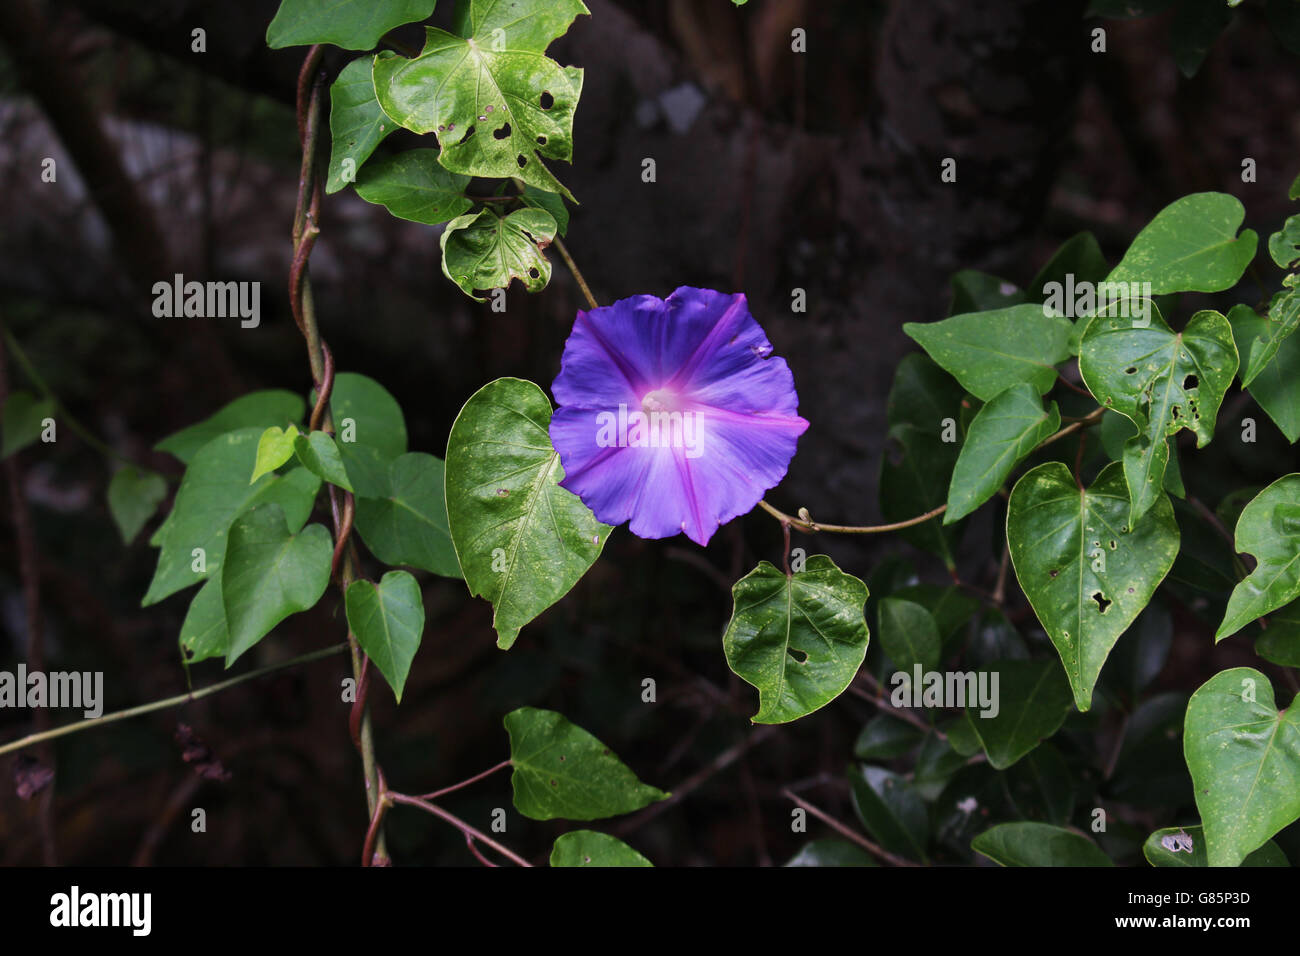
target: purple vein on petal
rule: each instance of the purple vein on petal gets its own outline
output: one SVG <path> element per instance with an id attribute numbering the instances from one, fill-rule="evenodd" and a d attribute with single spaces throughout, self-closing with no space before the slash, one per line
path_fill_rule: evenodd
<path id="1" fill-rule="evenodd" d="M 690 382 L 699 365 L 714 354 L 721 339 L 727 334 L 734 322 L 737 312 L 746 313 L 746 300 L 743 294 L 738 294 L 733 297 L 731 302 L 719 316 L 712 327 L 665 386 L 669 388 L 679 388 L 682 384 Z"/>
<path id="2" fill-rule="evenodd" d="M 635 392 L 640 394 L 646 391 L 645 383 L 638 384 L 640 376 L 637 370 L 625 359 L 623 355 L 608 342 L 598 329 L 596 323 L 589 318 L 590 312 L 579 312 L 575 325 L 582 323 L 583 327 L 606 354 L 622 374 L 628 385 Z"/>

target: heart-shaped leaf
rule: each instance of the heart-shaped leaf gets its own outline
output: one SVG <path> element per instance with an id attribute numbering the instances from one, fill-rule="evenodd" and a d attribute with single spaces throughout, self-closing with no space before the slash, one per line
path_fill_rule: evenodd
<path id="1" fill-rule="evenodd" d="M 918 665 L 924 673 L 938 667 L 941 649 L 941 640 L 936 622 L 924 606 L 911 601 L 888 596 L 879 602 L 878 613 L 881 646 L 898 669 L 910 675 Z"/>
<path id="2" fill-rule="evenodd" d="M 1151 283 L 1150 296 L 1187 291 L 1218 292 L 1234 286 L 1255 255 L 1258 238 L 1255 232 L 1248 229 L 1237 235 L 1245 216 L 1245 210 L 1240 201 L 1228 194 L 1207 192 L 1182 197 L 1163 209 L 1136 237 L 1120 263 L 1106 279 L 1111 283 Z"/>
<path id="3" fill-rule="evenodd" d="M 599 740 L 555 711 L 524 707 L 507 714 L 504 721 L 510 740 L 514 805 L 523 815 L 536 820 L 554 819 L 591 820 L 632 812 L 671 795 L 640 781 L 632 771 Z"/>
<path id="4" fill-rule="evenodd" d="M 450 532 L 463 575 L 471 593 L 492 602 L 499 647 L 506 649 L 513 644 L 521 628 L 568 592 L 597 559 L 612 528 L 599 522 L 577 496 L 558 486 L 564 470 L 549 438 L 550 402 L 537 385 L 520 379 L 504 378 L 485 385 L 466 402 L 450 431 L 446 461 L 446 498 Z"/>
<path id="5" fill-rule="evenodd" d="M 383 111 L 375 97 L 370 60 L 362 57 L 351 62 L 342 70 L 330 89 L 331 110 L 330 117 L 331 151 L 325 192 L 331 194 L 358 180 L 360 169 L 380 142 L 392 131 L 399 128 Z"/>
<path id="6" fill-rule="evenodd" d="M 1107 855 L 1085 836 L 1062 827 L 1036 822 L 1016 822 L 1000 824 L 976 836 L 970 844 L 973 850 L 1005 867 L 1108 867 L 1114 864 Z"/>
<path id="7" fill-rule="evenodd" d="M 1128 523 L 1134 524 L 1160 497 L 1169 455 L 1166 438 L 1184 428 L 1192 429 L 1201 448 L 1211 440 L 1219 407 L 1235 374 L 1238 360 L 1231 327 L 1223 315 L 1209 310 L 1196 313 L 1182 333 L 1173 333 L 1152 303 L 1148 317 L 1136 318 L 1100 313 L 1088 325 L 1080 343 L 1079 366 L 1082 379 L 1099 402 L 1129 418 L 1140 430 L 1124 447 L 1124 471 L 1132 501 Z"/>
<path id="8" fill-rule="evenodd" d="M 573 147 L 572 124 L 582 85 L 582 70 L 562 67 L 544 55 L 548 46 L 566 31 L 576 16 L 590 13 L 580 0 L 554 0 L 545 4 L 534 4 L 521 15 L 516 5 L 487 0 L 471 0 L 459 10 L 458 36 L 433 28 L 427 29 L 425 48 L 411 60 L 386 51 L 376 56 L 373 67 L 375 92 L 385 112 L 403 126 L 420 134 L 436 132 L 442 149 L 440 162 L 449 170 L 467 175 L 500 178 L 516 177 L 537 188 L 574 198 L 542 163 L 542 157 L 570 161 Z"/>
<path id="9" fill-rule="evenodd" d="M 543 209 L 526 208 L 517 210 L 503 217 L 487 209 L 461 216 L 448 223 L 440 237 L 444 274 L 477 302 L 484 300 L 474 295 L 474 291 L 507 287 L 514 278 L 519 278 L 529 292 L 541 291 L 549 281 L 552 267 L 542 251 L 553 240 L 556 230 L 555 219 Z"/>
<path id="10" fill-rule="evenodd" d="M 262 427 L 249 427 L 230 432 L 205 444 L 191 459 L 167 519 L 152 539 L 161 546 L 157 567 L 142 606 L 152 605 L 176 592 L 200 582 L 221 568 L 227 545 L 227 531 L 235 517 L 260 504 L 275 502 L 282 508 L 291 532 L 301 528 L 309 515 L 321 481 L 307 469 L 294 467 L 283 474 L 266 474 L 250 485 L 247 477 L 253 469 Z"/>
<path id="11" fill-rule="evenodd" d="M 314 431 L 307 435 L 297 435 L 294 440 L 294 452 L 302 465 L 322 480 L 349 491 L 353 490 L 338 448 L 332 437 L 323 431 Z"/>
<path id="12" fill-rule="evenodd" d="M 412 661 L 419 647 L 424 627 L 425 615 L 420 586 L 408 572 L 398 570 L 386 572 L 378 585 L 368 580 L 354 581 L 345 593 L 346 614 L 349 628 L 365 652 L 387 680 L 399 703 Z"/>
<path id="13" fill-rule="evenodd" d="M 350 50 L 369 50 L 374 48 L 385 33 L 400 25 L 425 19 L 432 14 L 437 0 L 330 0 L 329 4 L 317 0 L 283 0 L 267 31 L 267 45 L 274 49 L 300 45 L 331 44 Z"/>
<path id="14" fill-rule="evenodd" d="M 299 434 L 297 427 L 291 423 L 285 430 L 275 425 L 267 428 L 260 437 L 258 442 L 252 475 L 249 481 L 250 486 L 264 475 L 275 471 L 294 457 L 294 443 Z"/>
<path id="15" fill-rule="evenodd" d="M 394 397 L 374 379 L 355 373 L 339 372 L 336 376 L 330 399 L 330 405 L 335 431 L 335 440 L 349 480 L 357 496 L 382 497 L 388 493 L 388 470 L 391 462 L 407 451 L 407 433 L 402 410 Z"/>
<path id="16" fill-rule="evenodd" d="M 552 867 L 652 867 L 652 863 L 621 840 L 609 835 L 589 830 L 578 830 L 562 834 L 554 843 L 549 862 Z"/>
<path id="17" fill-rule="evenodd" d="M 166 495 L 167 488 L 165 478 L 154 472 L 140 470 L 131 464 L 118 470 L 110 481 L 107 496 L 110 513 L 125 543 L 130 545 Z"/>
<path id="18" fill-rule="evenodd" d="M 865 657 L 869 634 L 863 611 L 869 591 L 862 581 L 841 571 L 828 556 L 807 556 L 804 569 L 789 576 L 765 560 L 732 587 L 734 610 L 722 641 L 729 667 L 739 676 L 760 691 L 759 711 L 751 718 L 754 723 L 786 723 L 819 709 L 847 689 Z"/>
<path id="19" fill-rule="evenodd" d="M 1238 667 L 1220 672 L 1196 690 L 1188 704 L 1184 730 L 1184 750 L 1204 831 L 1209 866 L 1236 866 L 1283 828 L 1300 818 L 1300 708 L 1294 700 L 1288 710 L 1279 714 L 1268 677 L 1251 668 Z"/>
<path id="20" fill-rule="evenodd" d="M 388 468 L 387 495 L 381 498 L 356 498 L 356 527 L 367 546 L 384 564 L 407 565 L 448 577 L 461 578 L 461 572 L 451 540 L 444 497 L 444 463 L 436 457 L 422 453 L 409 453 L 394 460 Z"/>
<path id="21" fill-rule="evenodd" d="M 1040 395 L 1047 392 L 1057 377 L 1055 366 L 1071 357 L 1070 339 L 1075 328 L 1069 319 L 1047 313 L 1041 304 L 1023 304 L 1001 309 L 958 315 L 931 324 L 905 323 L 904 332 L 920 344 L 932 359 L 954 376 L 967 391 L 984 401 L 990 401 L 1007 388 L 1022 383 L 1030 383 Z"/>
<path id="22" fill-rule="evenodd" d="M 206 419 L 179 431 L 160 441 L 154 446 L 155 450 L 169 453 L 188 465 L 200 449 L 211 440 L 232 431 L 257 426 L 259 432 L 271 425 L 283 426 L 301 420 L 305 410 L 305 404 L 301 396 L 285 390 L 260 390 L 237 398 Z"/>
<path id="23" fill-rule="evenodd" d="M 1224 618 L 1216 633 L 1216 642 L 1235 633 L 1254 620 L 1300 597 L 1300 474 L 1288 474 L 1270 484 L 1243 509 L 1235 528 L 1236 551 L 1253 555 L 1258 563 L 1250 575 L 1236 585 L 1230 597 Z"/>
<path id="24" fill-rule="evenodd" d="M 975 685 L 965 684 L 966 718 L 977 735 L 991 765 L 1000 771 L 1010 767 L 1056 733 L 1065 720 L 1071 701 L 1071 690 L 1056 664 L 1049 660 L 1005 660 L 989 666 L 986 673 L 974 673 Z"/>
<path id="25" fill-rule="evenodd" d="M 1000 393 L 980 409 L 973 420 L 953 471 L 943 522 L 949 524 L 972 512 L 998 491 L 1015 466 L 1060 427 L 1060 415 L 1056 401 L 1045 411 L 1038 391 L 1032 384 L 1022 383 Z"/>
<path id="26" fill-rule="evenodd" d="M 363 200 L 385 206 L 393 216 L 411 221 L 433 225 L 455 219 L 471 208 L 472 203 L 464 194 L 471 177 L 449 172 L 439 164 L 437 150 L 415 149 L 369 164 L 356 179 L 356 192 Z"/>
<path id="27" fill-rule="evenodd" d="M 1179 532 L 1168 499 L 1162 496 L 1134 527 L 1127 524 L 1129 503 L 1122 471 L 1118 464 L 1107 465 L 1087 491 L 1080 490 L 1068 468 L 1060 462 L 1048 462 L 1029 471 L 1017 482 L 1008 502 L 1007 539 L 1017 579 L 1062 659 L 1079 711 L 1088 711 L 1097 677 L 1113 645 L 1146 605 L 1173 563 L 1179 549 Z"/>
<path id="28" fill-rule="evenodd" d="M 227 667 L 258 642 L 286 617 L 309 609 L 317 603 L 328 587 L 333 547 L 329 532 L 323 525 L 313 524 L 296 534 L 290 532 L 284 511 L 278 503 L 267 503 L 259 506 L 235 519 L 230 528 L 221 586 L 229 638 L 226 659 Z"/>

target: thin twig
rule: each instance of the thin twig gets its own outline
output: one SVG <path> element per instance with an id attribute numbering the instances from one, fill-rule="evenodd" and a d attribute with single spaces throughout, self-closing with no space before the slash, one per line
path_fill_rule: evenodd
<path id="1" fill-rule="evenodd" d="M 903 529 L 923 523 L 943 513 L 946 509 L 946 504 L 913 518 L 898 522 L 871 526 L 849 526 L 819 523 L 811 520 L 789 515 L 773 507 L 764 500 L 760 500 L 757 504 L 779 521 L 806 533 L 824 532 L 846 534 L 863 534 L 884 533 Z"/>
<path id="2" fill-rule="evenodd" d="M 90 718 L 15 740 L 0 746 L 0 755 L 19 750 L 35 744 L 133 717 L 139 716 L 198 700 L 242 683 L 294 666 L 312 662 L 340 653 L 348 647 L 345 642 L 331 647 L 311 652 L 289 660 L 266 666 L 192 692 L 155 701 L 124 710 L 106 714 L 96 718 Z"/>
<path id="3" fill-rule="evenodd" d="M 417 807 L 453 825 L 467 836 L 471 836 L 476 840 L 494 850 L 521 867 L 532 867 L 531 863 L 501 844 L 464 821 L 438 806 L 422 798 L 395 792 L 389 792 L 388 797 L 392 802 Z"/>
<path id="4" fill-rule="evenodd" d="M 558 250 L 566 265 L 574 277 L 591 310 L 599 307 L 584 278 L 570 254 L 562 239 L 557 235 L 552 242 Z"/>
<path id="5" fill-rule="evenodd" d="M 846 838 L 862 847 L 875 856 L 895 866 L 904 867 L 914 867 L 920 865 L 889 852 L 840 822 L 814 805 L 804 800 L 787 788 L 782 788 L 782 795 L 827 825 Z"/>
<path id="6" fill-rule="evenodd" d="M 512 766 L 512 761 L 507 759 L 484 771 L 463 781 L 427 794 L 421 795 L 421 799 L 428 800 L 433 800 L 452 792 L 456 791 L 479 781 L 506 767 Z"/>

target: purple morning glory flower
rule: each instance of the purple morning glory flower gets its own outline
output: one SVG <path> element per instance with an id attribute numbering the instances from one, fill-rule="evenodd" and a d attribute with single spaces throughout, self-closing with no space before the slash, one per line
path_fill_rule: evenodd
<path id="1" fill-rule="evenodd" d="M 751 510 L 784 476 L 807 421 L 799 417 L 792 373 L 783 358 L 771 357 L 773 348 L 748 310 L 745 296 L 682 286 L 664 300 L 646 294 L 578 314 L 551 391 L 559 405 L 548 430 L 567 477 L 559 484 L 579 496 L 601 522 L 612 525 L 629 522 L 632 533 L 645 538 L 661 538 L 683 533 L 703 546 L 721 524 Z"/>

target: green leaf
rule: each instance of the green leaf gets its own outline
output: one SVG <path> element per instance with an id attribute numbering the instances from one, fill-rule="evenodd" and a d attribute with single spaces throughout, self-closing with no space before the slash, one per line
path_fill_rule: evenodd
<path id="1" fill-rule="evenodd" d="M 1259 330 L 1257 338 L 1251 342 L 1247 360 L 1242 376 L 1242 386 L 1250 386 L 1274 359 L 1282 347 L 1293 335 L 1300 323 L 1300 290 L 1291 288 L 1280 291 L 1272 298 L 1263 328 Z"/>
<path id="2" fill-rule="evenodd" d="M 1090 840 L 1082 835 L 1058 826 L 1033 822 L 1016 822 L 1000 824 L 976 836 L 971 843 L 972 849 L 1002 866 L 1059 867 L 1103 867 L 1114 866 L 1109 857 Z"/>
<path id="3" fill-rule="evenodd" d="M 179 645 L 186 663 L 196 663 L 215 657 L 225 657 L 229 648 L 229 634 L 227 629 L 220 575 L 214 575 L 195 593 L 181 627 Z"/>
<path id="4" fill-rule="evenodd" d="M 1143 845 L 1143 853 L 1148 863 L 1156 867 L 1208 867 L 1203 828 L 1199 826 L 1161 828 L 1152 833 Z M 1241 865 L 1251 867 L 1284 867 L 1289 866 L 1286 856 L 1276 843 L 1270 840 L 1244 859 Z"/>
<path id="5" fill-rule="evenodd" d="M 227 668 L 287 617 L 313 607 L 325 592 L 329 582 L 333 545 L 328 530 L 321 524 L 309 525 L 297 534 L 292 533 L 280 505 L 274 502 L 257 506 L 231 523 L 221 588 L 229 634 L 226 662 Z"/>
<path id="6" fill-rule="evenodd" d="M 329 194 L 337 192 L 359 179 L 359 171 L 381 141 L 398 126 L 384 114 L 375 96 L 370 59 L 361 58 L 352 61 L 341 72 L 330 88 L 331 111 L 330 116 L 331 151 L 325 192 Z"/>
<path id="7" fill-rule="evenodd" d="M 419 647 L 425 623 L 423 600 L 419 585 L 409 573 L 399 570 L 386 572 L 378 585 L 368 580 L 357 580 L 348 587 L 345 596 L 346 612 L 349 628 L 365 652 L 387 680 L 399 704 L 412 661 Z"/>
<path id="8" fill-rule="evenodd" d="M 1037 304 L 1023 304 L 1001 309 L 958 315 L 933 323 L 905 323 L 903 328 L 938 364 L 951 373 L 965 389 L 983 401 L 989 401 L 1011 386 L 1024 382 L 1031 384 L 1039 394 L 1048 392 L 1057 376 L 1055 365 L 1071 357 L 1070 338 L 1074 328 L 1067 318 L 1045 314 L 1044 306 Z"/>
<path id="9" fill-rule="evenodd" d="M 1132 439 L 1139 435 L 1139 427 L 1119 412 L 1105 411 L 1098 430 L 1102 445 L 1108 457 L 1113 461 L 1123 462 L 1127 443 Z M 1185 497 L 1175 437 L 1166 438 L 1168 461 L 1164 474 L 1162 485 L 1164 490 L 1180 498 Z"/>
<path id="10" fill-rule="evenodd" d="M 461 578 L 461 571 L 450 535 L 444 493 L 444 461 L 423 453 L 409 453 L 394 460 L 388 468 L 386 494 L 382 498 L 356 498 L 356 527 L 367 547 L 383 562 L 390 565 L 407 565 L 447 577 Z"/>
<path id="11" fill-rule="evenodd" d="M 1135 523 L 1160 497 L 1169 455 L 1166 438 L 1187 427 L 1196 434 L 1198 447 L 1204 447 L 1211 440 L 1219 407 L 1236 371 L 1238 358 L 1230 324 L 1222 314 L 1207 310 L 1196 313 L 1182 333 L 1175 333 L 1167 326 L 1152 303 L 1150 315 L 1144 320 L 1108 314 L 1097 315 L 1088 325 L 1080 344 L 1079 366 L 1082 379 L 1099 402 L 1132 420 L 1140 433 L 1126 443 L 1123 466 L 1132 502 L 1128 523 Z"/>
<path id="12" fill-rule="evenodd" d="M 789 867 L 872 867 L 877 865 L 876 861 L 864 850 L 847 841 L 833 838 L 824 838 L 807 842 L 784 866 Z"/>
<path id="13" fill-rule="evenodd" d="M 1231 17 L 1229 10 L 1231 0 L 1226 3 L 1222 0 L 1182 0 L 1176 10 L 1170 30 L 1170 43 L 1176 64 L 1184 76 L 1189 78 L 1195 75 L 1218 36 L 1227 25 Z"/>
<path id="14" fill-rule="evenodd" d="M 751 719 L 755 723 L 783 723 L 805 716 L 830 702 L 848 687 L 865 657 L 869 635 L 863 609 L 869 592 L 862 581 L 841 571 L 828 556 L 808 556 L 803 570 L 789 576 L 765 560 L 732 587 L 734 611 L 723 637 L 724 650 L 730 669 L 760 692 L 759 710 Z"/>
<path id="15" fill-rule="evenodd" d="M 541 291 L 549 281 L 552 267 L 542 251 L 555 237 L 556 225 L 554 218 L 543 209 L 524 208 L 502 217 L 487 209 L 461 216 L 448 223 L 440 238 L 444 274 L 477 302 L 485 300 L 474 295 L 474 291 L 506 287 L 517 277 L 529 292 Z"/>
<path id="16" fill-rule="evenodd" d="M 1136 237 L 1120 263 L 1107 278 L 1108 283 L 1125 282 L 1152 283 L 1148 295 L 1188 291 L 1216 292 L 1225 290 L 1235 285 L 1255 255 L 1258 237 L 1253 230 L 1238 231 L 1245 217 L 1244 207 L 1235 197 L 1222 193 L 1205 192 L 1186 196 L 1165 207 Z"/>
<path id="17" fill-rule="evenodd" d="M 250 393 L 234 400 L 208 418 L 173 434 L 160 441 L 154 446 L 155 450 L 169 453 L 188 465 L 200 449 L 213 439 L 232 431 L 257 426 L 260 431 L 271 425 L 284 425 L 301 420 L 305 410 L 305 403 L 301 397 L 285 390 L 263 390 Z"/>
<path id="18" fill-rule="evenodd" d="M 922 739 L 922 732 L 911 724 L 882 712 L 867 722 L 855 742 L 853 752 L 855 757 L 861 760 L 884 760 L 902 756 L 914 748 Z"/>
<path id="19" fill-rule="evenodd" d="M 141 470 L 132 465 L 127 465 L 116 472 L 110 481 L 107 492 L 108 507 L 125 545 L 132 542 L 166 496 L 167 488 L 165 478 L 154 472 Z"/>
<path id="20" fill-rule="evenodd" d="M 962 628 L 981 607 L 980 600 L 957 586 L 942 587 L 926 584 L 915 584 L 897 589 L 891 596 L 920 604 L 930 613 L 937 627 L 941 640 L 947 641 L 960 632 Z"/>
<path id="21" fill-rule="evenodd" d="M 1089 232 L 1079 232 L 1066 241 L 1043 267 L 1027 287 L 1031 297 L 1035 301 L 1046 302 L 1058 290 L 1046 288 L 1052 283 L 1060 283 L 1059 293 L 1064 296 L 1068 286 L 1072 288 L 1087 283 L 1099 283 L 1106 278 L 1110 268 L 1095 237 Z"/>
<path id="22" fill-rule="evenodd" d="M 1195 789 L 1196 802 L 1204 831 L 1209 866 L 1237 866 L 1253 851 L 1300 816 L 1300 709 L 1294 700 L 1289 710 L 1279 713 L 1268 677 L 1251 668 L 1238 667 L 1220 672 L 1200 687 L 1188 703 L 1184 734 L 1184 751 Z"/>
<path id="23" fill-rule="evenodd" d="M 426 44 L 420 55 L 410 60 L 385 50 L 376 56 L 373 68 L 375 92 L 386 114 L 415 133 L 438 133 L 442 164 L 453 172 L 492 178 L 519 178 L 530 186 L 574 198 L 542 163 L 542 157 L 571 161 L 573 144 L 573 119 L 582 86 L 582 70 L 562 67 L 543 54 L 549 45 L 566 31 L 576 16 L 590 13 L 581 0 L 560 0 L 529 5 L 521 16 L 514 5 L 488 0 L 471 0 L 460 8 L 459 36 L 429 27 L 426 31 Z"/>
<path id="24" fill-rule="evenodd" d="M 526 206 L 542 209 L 549 213 L 556 221 L 558 233 L 562 237 L 566 235 L 569 221 L 569 212 L 562 197 L 556 193 L 549 192 L 532 187 L 526 186 L 519 198 Z"/>
<path id="25" fill-rule="evenodd" d="M 350 50 L 370 50 L 376 46 L 383 35 L 398 26 L 425 19 L 432 14 L 437 0 L 304 0 L 283 0 L 267 31 L 266 42 L 273 49 L 302 45 L 331 44 Z"/>
<path id="26" fill-rule="evenodd" d="M 1006 279 L 973 269 L 963 269 L 952 275 L 950 282 L 952 293 L 948 315 L 953 315 L 993 310 L 1023 303 L 1027 298 L 1026 293 Z"/>
<path id="27" fill-rule="evenodd" d="M 1258 563 L 1250 575 L 1236 585 L 1230 597 L 1224 618 L 1216 632 L 1216 642 L 1235 633 L 1248 624 L 1300 597 L 1300 474 L 1289 474 L 1270 484 L 1244 508 L 1235 528 L 1235 547 L 1238 552 L 1252 554 Z"/>
<path id="28" fill-rule="evenodd" d="M 555 711 L 524 707 L 507 714 L 504 723 L 510 738 L 514 806 L 525 816 L 535 820 L 560 818 L 572 820 L 591 820 L 629 813 L 671 795 L 645 784 L 599 740 Z"/>
<path id="29" fill-rule="evenodd" d="M 250 485 L 246 479 L 254 464 L 261 427 L 249 427 L 230 432 L 205 444 L 191 459 L 168 517 L 154 537 L 162 547 L 153 579 L 141 605 L 150 606 L 183 589 L 199 583 L 221 568 L 227 547 L 226 532 L 237 515 L 270 501 L 281 505 L 292 532 L 302 527 L 310 513 L 320 484 L 319 479 L 303 468 L 293 468 L 283 474 L 267 474 Z M 202 549 L 202 570 L 194 570 L 200 561 L 194 550 Z"/>
<path id="30" fill-rule="evenodd" d="M 51 399 L 39 399 L 29 392 L 19 390 L 10 393 L 4 404 L 2 428 L 2 441 L 0 445 L 0 461 L 37 441 L 40 437 L 45 419 L 54 417 L 55 405 Z"/>
<path id="31" fill-rule="evenodd" d="M 1002 770 L 1009 768 L 1057 731 L 1065 720 L 1071 701 L 1071 690 L 1053 661 L 1005 660 L 989 667 L 986 680 L 993 702 L 991 707 L 981 708 L 982 701 L 971 699 L 974 688 L 966 687 L 966 715 L 993 767 Z"/>
<path id="32" fill-rule="evenodd" d="M 948 494 L 948 507 L 943 518 L 944 524 L 950 524 L 971 513 L 997 492 L 1016 465 L 1060 427 L 1060 414 L 1056 401 L 1045 411 L 1038 391 L 1033 385 L 1024 383 L 1011 387 L 995 397 L 976 414 L 955 465 Z"/>
<path id="33" fill-rule="evenodd" d="M 402 410 L 393 396 L 381 385 L 369 377 L 355 373 L 337 373 L 330 399 L 331 411 L 335 428 L 335 440 L 346 471 L 357 496 L 382 497 L 388 494 L 388 470 L 392 461 L 407 451 L 407 433 Z"/>
<path id="34" fill-rule="evenodd" d="M 365 201 L 386 206 L 391 214 L 401 219 L 433 225 L 449 221 L 463 215 L 473 204 L 464 194 L 471 177 L 449 172 L 438 164 L 438 151 L 430 149 L 413 149 L 368 165 L 357 177 L 355 191 Z"/>
<path id="35" fill-rule="evenodd" d="M 1069 469 L 1061 462 L 1048 462 L 1029 471 L 1017 482 L 1008 502 L 1007 537 L 1017 579 L 1062 659 L 1079 711 L 1088 711 L 1097 677 L 1113 645 L 1146 605 L 1173 563 L 1179 548 L 1179 533 L 1168 498 L 1162 497 L 1132 529 L 1126 524 L 1129 504 L 1121 468 L 1115 464 L 1107 465 L 1087 491 L 1080 491 Z"/>
<path id="36" fill-rule="evenodd" d="M 314 431 L 305 436 L 300 434 L 295 437 L 293 446 L 295 454 L 302 465 L 322 480 L 349 491 L 353 490 L 338 448 L 332 437 L 323 431 Z"/>
<path id="37" fill-rule="evenodd" d="M 1270 256 L 1279 267 L 1285 270 L 1290 269 L 1293 264 L 1300 259 L 1300 215 L 1295 215 L 1287 218 L 1282 229 L 1270 236 L 1268 246 Z"/>
<path id="38" fill-rule="evenodd" d="M 1292 444 L 1300 439 L 1300 389 L 1293 384 L 1300 379 L 1300 336 L 1290 335 L 1279 341 L 1277 354 L 1254 375 L 1248 391 Z M 1257 340 L 1267 339 L 1273 334 L 1268 319 L 1258 315 L 1249 305 L 1237 304 L 1228 312 L 1228 319 L 1232 326 L 1239 355 L 1251 356 L 1255 349 Z"/>
<path id="39" fill-rule="evenodd" d="M 876 766 L 852 766 L 849 770 L 853 808 L 862 824 L 883 848 L 898 855 L 928 863 L 925 850 L 928 840 L 929 827 L 926 807 L 916 790 L 903 776 Z"/>
<path id="40" fill-rule="evenodd" d="M 1256 640 L 1255 651 L 1258 656 L 1275 664 L 1287 667 L 1300 668 L 1300 601 L 1295 601 L 1269 615 L 1269 625 Z"/>
<path id="41" fill-rule="evenodd" d="M 519 379 L 501 378 L 484 386 L 467 401 L 452 427 L 448 443 L 445 484 L 450 533 L 470 595 L 482 596 L 494 605 L 493 623 L 501 649 L 510 648 L 522 627 L 568 592 L 597 559 L 612 528 L 599 522 L 577 496 L 558 486 L 564 471 L 549 438 L 551 403 L 537 385 Z"/>
<path id="42" fill-rule="evenodd" d="M 578 830 L 562 834 L 554 843 L 549 863 L 553 867 L 652 867 L 652 863 L 621 840 L 609 835 L 589 830 Z"/>
<path id="43" fill-rule="evenodd" d="M 926 673 L 937 668 L 940 658 L 941 640 L 936 623 L 925 607 L 911 601 L 890 597 L 880 601 L 878 611 L 881 646 L 898 669 L 910 675 L 917 665 Z"/>
<path id="44" fill-rule="evenodd" d="M 275 471 L 294 457 L 295 440 L 299 435 L 297 427 L 291 423 L 286 430 L 275 425 L 266 429 L 259 438 L 252 475 L 248 483 L 252 484 L 265 475 Z"/>

